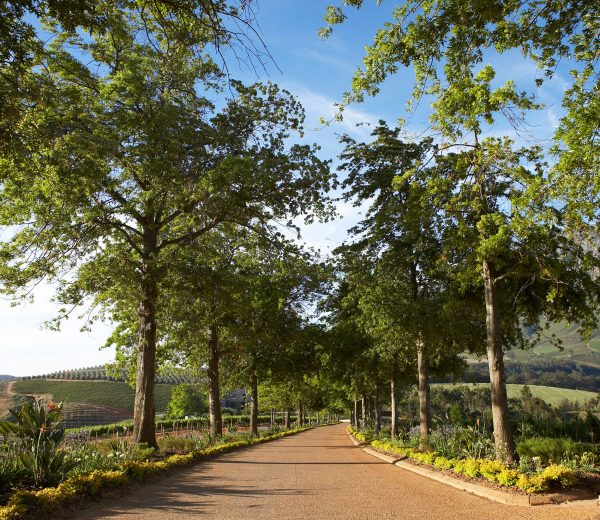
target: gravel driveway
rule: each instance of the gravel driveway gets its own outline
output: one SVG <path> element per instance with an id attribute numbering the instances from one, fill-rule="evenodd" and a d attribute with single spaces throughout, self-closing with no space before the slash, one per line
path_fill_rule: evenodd
<path id="1" fill-rule="evenodd" d="M 573 505 L 521 507 L 500 505 L 430 480 L 385 463 L 356 449 L 346 435 L 344 424 L 320 428 L 225 455 L 173 473 L 167 478 L 136 487 L 132 493 L 83 507 L 60 516 L 66 519 L 90 520 L 95 519 L 145 520 L 224 519 L 271 519 L 275 520 L 298 519 L 357 520 L 378 519 L 437 520 L 488 520 L 499 519 L 580 520 L 593 518 L 600 511 L 595 507 Z"/>

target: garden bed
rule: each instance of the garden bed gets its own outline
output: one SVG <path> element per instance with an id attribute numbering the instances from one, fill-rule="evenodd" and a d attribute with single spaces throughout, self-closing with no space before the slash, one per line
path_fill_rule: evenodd
<path id="1" fill-rule="evenodd" d="M 528 503 L 533 505 L 562 502 L 576 500 L 597 499 L 600 491 L 600 475 L 593 473 L 579 473 L 559 465 L 550 465 L 538 474 L 529 475 L 496 461 L 485 459 L 448 459 L 433 452 L 423 452 L 410 448 L 396 446 L 387 441 L 375 440 L 369 443 L 364 435 L 348 426 L 348 433 L 359 442 L 373 450 L 405 464 L 425 468 L 430 472 L 505 493 L 530 497 Z"/>

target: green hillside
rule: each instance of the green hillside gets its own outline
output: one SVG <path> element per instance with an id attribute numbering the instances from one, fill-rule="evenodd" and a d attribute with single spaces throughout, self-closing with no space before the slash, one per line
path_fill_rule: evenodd
<path id="1" fill-rule="evenodd" d="M 528 385 L 534 397 L 543 399 L 544 401 L 553 406 L 557 406 L 565 399 L 573 402 L 577 402 L 583 404 L 593 398 L 597 397 L 598 393 L 592 392 L 553 387 L 533 385 Z M 520 384 L 507 384 L 508 398 L 519 398 L 524 385 Z M 489 383 L 472 383 L 467 386 L 482 386 L 489 387 Z M 433 385 L 451 387 L 461 385 L 445 384 Z"/>
<path id="2" fill-rule="evenodd" d="M 134 398 L 134 392 L 130 386 L 123 382 L 103 381 L 67 381 L 36 379 L 22 380 L 15 382 L 13 389 L 18 394 L 51 394 L 56 402 L 65 401 L 73 403 L 85 403 L 108 406 L 129 410 L 133 410 Z M 155 393 L 156 397 L 156 412 L 165 412 L 174 386 L 170 384 L 157 384 Z"/>
<path id="3" fill-rule="evenodd" d="M 552 323 L 547 330 L 544 331 L 542 337 L 533 349 L 524 351 L 518 349 L 512 350 L 507 353 L 507 359 L 523 362 L 538 358 L 566 359 L 570 359 L 598 366 L 600 366 L 600 329 L 593 331 L 589 340 L 584 341 L 578 332 L 578 326 L 562 322 L 560 323 Z M 554 345 L 555 340 L 559 340 L 562 342 L 561 349 Z"/>

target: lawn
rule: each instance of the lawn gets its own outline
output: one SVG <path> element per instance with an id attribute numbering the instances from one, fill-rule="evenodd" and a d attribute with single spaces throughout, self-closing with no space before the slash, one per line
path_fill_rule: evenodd
<path id="1" fill-rule="evenodd" d="M 96 404 L 129 410 L 133 410 L 134 396 L 134 390 L 124 382 L 104 381 L 64 381 L 37 379 L 17 381 L 14 386 L 15 393 L 28 394 L 34 393 L 41 394 L 52 394 L 54 401 L 63 401 Z M 174 386 L 169 384 L 157 384 L 155 392 L 157 412 L 165 412 Z"/>

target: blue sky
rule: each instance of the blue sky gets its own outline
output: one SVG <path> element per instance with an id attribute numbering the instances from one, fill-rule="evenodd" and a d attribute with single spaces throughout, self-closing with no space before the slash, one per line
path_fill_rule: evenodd
<path id="1" fill-rule="evenodd" d="M 268 74 L 262 73 L 260 79 L 274 81 L 293 93 L 304 105 L 307 115 L 305 141 L 320 144 L 322 157 L 334 159 L 341 150 L 336 136 L 347 132 L 357 139 L 368 139 L 369 125 L 385 118 L 392 125 L 401 115 L 412 84 L 412 73 L 406 70 L 385 83 L 380 96 L 346 110 L 343 122 L 322 127 L 319 122 L 321 117 L 330 118 L 333 113 L 333 105 L 349 87 L 353 72 L 363 56 L 365 45 L 371 41 L 376 30 L 388 19 L 395 2 L 385 2 L 379 7 L 371 1 L 359 11 L 353 12 L 347 22 L 337 28 L 329 39 L 323 41 L 317 36 L 327 1 L 307 0 L 261 0 L 256 14 L 263 38 L 279 69 L 272 64 L 267 64 Z M 12 307 L 8 302 L 0 300 L 0 321 L 3 327 L 1 372 L 19 376 L 48 373 L 55 370 L 95 365 L 111 361 L 114 354 L 111 350 L 98 350 L 110 332 L 108 326 L 98 325 L 90 332 L 80 332 L 82 323 L 75 320 L 66 323 L 60 332 L 44 330 L 41 324 L 54 316 L 57 306 L 51 302 L 53 286 L 43 285 L 35 292 L 35 302 Z M 499 120 L 488 135 L 510 135 L 524 144 L 529 141 L 549 138 L 561 115 L 560 102 L 566 84 L 566 70 L 560 70 L 554 79 L 537 90 L 532 81 L 541 74 L 533 64 L 524 60 L 517 51 L 500 56 L 490 54 L 485 58 L 496 68 L 498 84 L 513 78 L 519 87 L 532 91 L 547 108 L 530 116 L 531 131 L 518 137 L 508 123 Z M 309 245 L 320 248 L 323 254 L 345 241 L 346 229 L 360 220 L 360 210 L 346 203 L 338 203 L 338 211 L 341 218 L 325 224 L 316 224 L 303 230 L 304 239 Z M 410 121 L 408 131 L 418 132 L 427 127 L 428 104 L 423 102 Z M 252 72 L 234 63 L 229 66 L 232 76 L 251 83 L 258 79 Z"/>

